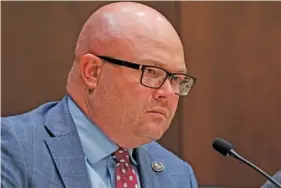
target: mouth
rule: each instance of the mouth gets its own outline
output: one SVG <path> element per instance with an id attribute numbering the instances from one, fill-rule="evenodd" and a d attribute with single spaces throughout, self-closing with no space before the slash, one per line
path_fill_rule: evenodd
<path id="1" fill-rule="evenodd" d="M 167 112 L 164 110 L 159 109 L 155 110 L 150 110 L 146 112 L 149 113 L 150 113 L 163 116 L 166 118 L 167 118 Z"/>

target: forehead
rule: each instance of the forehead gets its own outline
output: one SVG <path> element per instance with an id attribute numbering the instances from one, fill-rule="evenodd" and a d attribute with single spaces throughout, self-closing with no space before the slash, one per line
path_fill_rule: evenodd
<path id="1" fill-rule="evenodd" d="M 173 53 L 168 53 L 167 51 L 158 49 L 156 50 L 152 50 L 148 52 L 139 54 L 139 57 L 135 58 L 138 60 L 136 60 L 138 64 L 151 65 L 155 66 L 160 67 L 170 72 L 177 73 L 186 73 L 187 71 L 187 69 L 185 63 L 184 56 L 183 54 L 179 52 Z"/>
<path id="2" fill-rule="evenodd" d="M 169 62 L 167 63 L 165 62 L 151 61 L 148 60 L 146 63 L 143 64 L 147 65 L 151 65 L 162 68 L 168 71 L 168 72 L 177 73 L 182 73 L 186 74 L 187 72 L 187 70 L 185 66 L 178 66 L 174 65 L 176 64 L 175 62 L 173 66 L 173 62 Z"/>
<path id="3" fill-rule="evenodd" d="M 131 27 L 126 29 L 125 34 L 116 36 L 116 41 L 114 47 L 111 51 L 118 51 L 117 56 L 126 60 L 140 64 L 151 65 L 157 66 L 165 69 L 171 72 L 186 72 L 184 53 L 182 44 L 176 32 L 172 28 L 165 25 L 165 27 L 160 24 L 156 21 L 155 25 L 151 24 L 147 24 L 151 27 L 143 27 L 136 30 Z"/>
<path id="4" fill-rule="evenodd" d="M 182 45 L 180 41 L 177 37 L 166 35 L 161 34 L 164 35 L 160 37 L 158 36 L 154 36 L 150 35 L 145 41 L 141 40 L 137 40 L 138 42 L 136 49 L 137 48 L 135 56 L 138 61 L 139 62 L 137 63 L 157 66 L 165 69 L 171 72 L 178 72 L 185 73 L 186 71 L 184 52 Z"/>

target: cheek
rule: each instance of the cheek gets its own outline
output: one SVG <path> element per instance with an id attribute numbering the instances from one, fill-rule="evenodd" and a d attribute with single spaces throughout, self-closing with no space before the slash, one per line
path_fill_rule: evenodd
<path id="1" fill-rule="evenodd" d="M 148 99 L 152 92 L 150 88 L 147 88 L 142 85 L 141 86 L 139 75 L 137 74 L 132 75 L 134 76 L 128 77 L 127 77 L 126 81 L 122 82 L 125 84 L 120 85 L 120 88 L 118 88 L 122 91 L 125 100 L 130 100 L 134 104 L 136 108 L 140 108 L 140 106 L 145 106 L 148 101 Z M 134 105 L 133 106 L 134 108 Z"/>
<path id="2" fill-rule="evenodd" d="M 176 97 L 173 97 L 169 100 L 168 105 L 170 110 L 171 116 L 171 118 L 173 118 L 177 109 L 179 101 L 179 97 L 178 96 L 174 96 Z"/>
<path id="3" fill-rule="evenodd" d="M 149 95 L 143 88 L 139 88 L 143 86 L 137 86 L 135 87 L 130 87 L 130 89 L 128 89 L 124 97 L 124 100 L 129 103 L 128 105 L 132 112 L 137 113 L 137 114 L 138 117 L 142 116 L 142 115 L 149 105 Z"/>
<path id="4" fill-rule="evenodd" d="M 148 100 L 148 93 L 146 92 L 146 88 L 145 88 L 140 84 L 138 80 L 131 81 L 125 80 L 123 80 L 115 84 L 115 90 L 110 94 L 115 95 L 115 97 L 119 99 L 120 107 L 129 118 L 139 118 L 144 110 Z"/>
<path id="5" fill-rule="evenodd" d="M 171 108 L 175 110 L 177 109 L 179 101 L 179 96 L 175 96 L 175 97 L 171 99 Z"/>

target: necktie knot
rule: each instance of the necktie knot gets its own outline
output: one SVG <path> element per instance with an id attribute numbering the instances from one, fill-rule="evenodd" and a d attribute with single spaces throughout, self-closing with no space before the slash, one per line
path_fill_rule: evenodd
<path id="1" fill-rule="evenodd" d="M 136 173 L 131 165 L 129 161 L 130 155 L 127 149 L 121 148 L 120 148 L 112 154 L 113 159 L 116 161 L 115 176 L 116 176 L 115 181 L 116 181 L 115 186 L 117 188 L 138 188 L 138 182 Z"/>
<path id="2" fill-rule="evenodd" d="M 115 163 L 129 163 L 129 159 L 130 155 L 127 149 L 121 148 L 119 148 L 119 149 L 115 151 L 112 155 L 113 159 L 117 162 Z"/>

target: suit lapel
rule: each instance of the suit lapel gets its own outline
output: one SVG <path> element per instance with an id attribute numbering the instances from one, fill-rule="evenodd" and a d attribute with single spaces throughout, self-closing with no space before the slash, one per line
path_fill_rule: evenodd
<path id="1" fill-rule="evenodd" d="M 139 173 L 140 177 L 141 185 L 142 188 L 156 188 L 155 185 L 155 175 L 151 167 L 152 160 L 151 159 L 147 152 L 144 148 L 140 147 L 141 148 L 136 149 L 136 158 L 137 162 L 139 165 Z"/>
<path id="2" fill-rule="evenodd" d="M 55 163 L 59 173 L 66 188 L 90 188 L 90 182 L 88 177 L 84 154 L 78 134 L 78 133 L 68 109 L 67 100 L 67 96 L 64 99 L 46 113 L 46 128 L 52 137 L 45 138 L 45 142 L 48 148 Z"/>
<path id="3" fill-rule="evenodd" d="M 172 188 L 174 187 L 171 181 L 164 163 L 161 158 L 157 159 L 158 158 L 153 159 L 149 153 L 149 147 L 150 146 L 146 145 L 137 149 L 136 152 L 137 163 L 139 164 L 139 168 L 141 183 L 141 187 L 144 188 Z M 152 165 L 153 161 L 154 163 L 156 161 L 161 161 L 164 165 L 164 170 L 159 172 L 153 170 Z"/>

